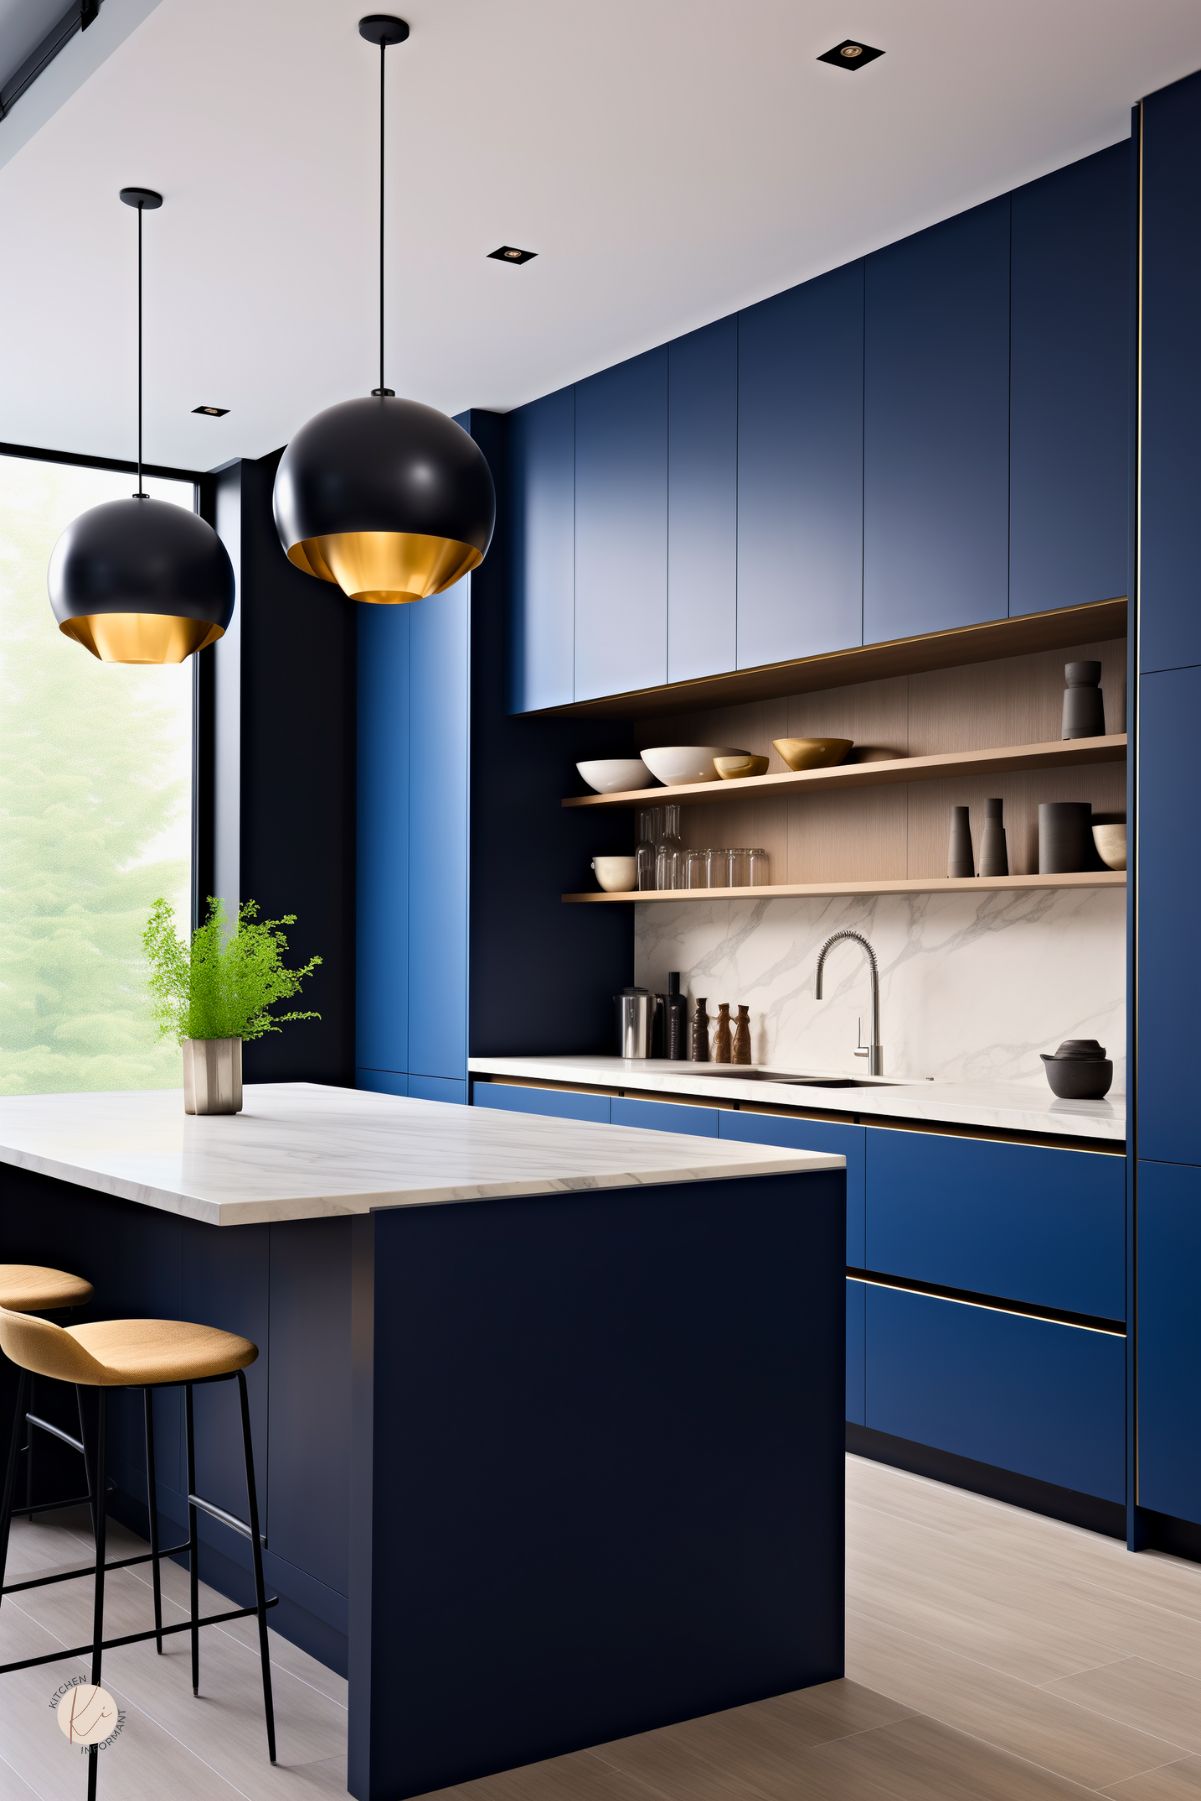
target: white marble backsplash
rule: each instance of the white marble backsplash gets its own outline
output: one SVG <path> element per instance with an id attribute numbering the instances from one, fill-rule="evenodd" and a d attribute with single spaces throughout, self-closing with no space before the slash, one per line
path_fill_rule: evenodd
<path id="1" fill-rule="evenodd" d="M 1071 1036 L 1097 1038 L 1115 1061 L 1114 1093 L 1125 1089 L 1125 892 L 1097 890 L 1028 891 L 971 895 L 897 895 L 658 903 L 636 911 L 636 982 L 662 991 L 669 970 L 679 970 L 688 996 L 750 1005 L 755 1062 L 861 1073 L 866 1062 L 853 1056 L 860 1017 L 867 1037 L 869 993 L 866 960 L 857 945 L 838 945 L 827 960 L 825 1001 L 813 998 L 817 951 L 830 932 L 849 927 L 865 933 L 876 950 L 881 972 L 881 1036 L 885 1049 L 885 1074 L 959 1081 L 988 1080 L 1044 1084 L 1040 1055 Z"/>

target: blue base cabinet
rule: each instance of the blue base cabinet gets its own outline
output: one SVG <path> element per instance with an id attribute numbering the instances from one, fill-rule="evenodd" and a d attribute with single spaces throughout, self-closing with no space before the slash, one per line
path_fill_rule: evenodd
<path id="1" fill-rule="evenodd" d="M 660 1130 L 696 1136 L 718 1137 L 720 1113 L 717 1108 L 697 1106 L 672 1102 L 662 1102 L 613 1096 L 611 1104 L 611 1123 L 629 1127 Z"/>
<path id="2" fill-rule="evenodd" d="M 500 1082 L 477 1082 L 473 1083 L 472 1100 L 475 1106 L 528 1114 L 534 1114 L 604 1123 L 610 1122 L 610 1097 L 605 1094 L 591 1094 L 562 1090 L 536 1088 Z"/>
<path id="3" fill-rule="evenodd" d="M 867 1132 L 866 1268 L 879 1274 L 1106 1321 L 1122 1322 L 1125 1316 L 1125 1157 L 1098 1152 L 1055 1149 L 875 1127 Z"/>
<path id="4" fill-rule="evenodd" d="M 866 1424 L 869 1428 L 1104 1500 L 1121 1503 L 1125 1498 L 1125 1336 L 869 1283 L 866 1290 Z"/>
<path id="5" fill-rule="evenodd" d="M 1137 1505 L 1201 1525 L 1201 1226 L 1201 1169 L 1140 1161 L 1138 1204 L 1138 1426 Z"/>

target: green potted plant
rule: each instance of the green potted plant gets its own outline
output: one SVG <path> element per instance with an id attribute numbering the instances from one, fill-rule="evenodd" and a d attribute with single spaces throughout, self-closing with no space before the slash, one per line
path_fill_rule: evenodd
<path id="1" fill-rule="evenodd" d="M 284 1023 L 321 1017 L 313 1011 L 272 1012 L 278 1003 L 292 999 L 322 959 L 315 955 L 296 969 L 285 964 L 288 942 L 284 929 L 295 923 L 295 915 L 260 921 L 256 902 L 242 901 L 232 930 L 228 929 L 224 904 L 209 896 L 207 917 L 185 943 L 177 930 L 174 909 L 164 898 L 154 902 L 142 936 L 150 968 L 150 986 L 154 1015 L 162 1035 L 176 1037 L 183 1049 L 184 1107 L 187 1114 L 236 1114 L 242 1107 L 242 1044 L 279 1030 Z"/>

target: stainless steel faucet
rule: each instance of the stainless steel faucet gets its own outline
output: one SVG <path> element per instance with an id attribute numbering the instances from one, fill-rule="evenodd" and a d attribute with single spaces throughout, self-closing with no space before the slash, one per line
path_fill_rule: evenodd
<path id="1" fill-rule="evenodd" d="M 883 1075 L 883 1049 L 880 1039 L 879 996 L 879 971 L 876 955 L 868 939 L 857 931 L 846 929 L 834 933 L 823 944 L 818 955 L 815 983 L 815 999 L 823 999 L 823 972 L 827 954 L 834 945 L 843 940 L 853 941 L 861 946 L 868 959 L 871 997 L 871 1031 L 869 1043 L 865 1046 L 860 1041 L 854 1054 L 869 1058 L 869 1073 L 874 1076 Z M 862 1039 L 862 1024 L 861 1019 L 858 1037 Z"/>

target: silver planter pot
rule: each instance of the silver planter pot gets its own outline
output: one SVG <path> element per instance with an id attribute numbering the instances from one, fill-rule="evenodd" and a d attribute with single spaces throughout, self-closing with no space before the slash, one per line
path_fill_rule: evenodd
<path id="1" fill-rule="evenodd" d="M 242 1110 L 242 1040 L 237 1037 L 212 1040 L 183 1040 L 184 1112 L 191 1115 L 237 1114 Z"/>

